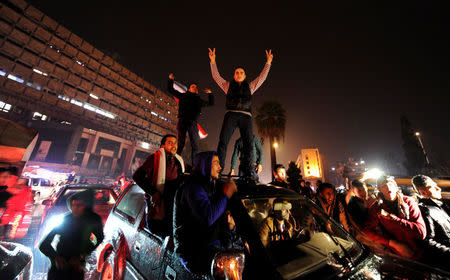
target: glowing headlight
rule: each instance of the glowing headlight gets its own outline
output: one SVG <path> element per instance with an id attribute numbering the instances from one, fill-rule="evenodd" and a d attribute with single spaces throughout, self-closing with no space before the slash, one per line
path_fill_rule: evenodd
<path id="1" fill-rule="evenodd" d="M 57 215 L 50 218 L 46 224 L 44 232 L 44 236 L 45 236 L 53 230 L 53 229 L 62 224 L 63 221 L 66 214 L 59 214 L 61 215 Z"/>

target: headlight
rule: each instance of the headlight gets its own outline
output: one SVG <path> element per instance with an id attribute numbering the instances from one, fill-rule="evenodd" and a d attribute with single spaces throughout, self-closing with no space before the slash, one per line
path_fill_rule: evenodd
<path id="1" fill-rule="evenodd" d="M 62 224 L 63 221 L 66 214 L 62 214 L 54 216 L 53 216 L 50 218 L 49 219 L 45 226 L 44 235 L 45 236 L 49 233 L 56 227 Z"/>
<path id="2" fill-rule="evenodd" d="M 226 250 L 216 254 L 213 260 L 211 267 L 211 271 L 212 275 L 215 280 L 242 280 L 242 273 L 244 268 L 245 258 L 244 253 L 236 250 Z"/>

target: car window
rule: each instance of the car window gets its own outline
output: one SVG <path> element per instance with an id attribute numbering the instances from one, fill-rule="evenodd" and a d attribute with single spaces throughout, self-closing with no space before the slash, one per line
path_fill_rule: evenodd
<path id="1" fill-rule="evenodd" d="M 41 186 L 50 186 L 51 184 L 50 185 L 50 180 L 46 179 L 40 179 L 41 181 Z"/>
<path id="2" fill-rule="evenodd" d="M 110 205 L 111 207 L 115 203 L 115 199 L 113 195 L 112 196 L 112 191 L 108 189 L 92 189 L 94 193 L 94 199 L 95 199 L 94 203 L 96 206 L 99 205 Z M 66 205 L 67 201 L 67 199 L 76 193 L 87 190 L 86 188 L 69 188 L 62 191 L 55 203 L 56 206 L 62 206 Z"/>
<path id="3" fill-rule="evenodd" d="M 125 194 L 116 207 L 115 211 L 118 211 L 133 219 L 133 220 L 136 219 L 145 202 L 145 196 L 144 192 L 141 188 L 136 185 L 134 185 L 134 186 L 130 188 L 128 192 Z"/>
<path id="4" fill-rule="evenodd" d="M 32 186 L 39 186 L 39 181 L 41 180 L 37 179 L 32 179 Z"/>
<path id="5" fill-rule="evenodd" d="M 329 264 L 333 267 L 341 266 L 349 257 L 353 263 L 362 255 L 363 249 L 352 237 L 316 207 L 312 202 L 299 198 L 272 198 L 244 199 L 243 203 L 258 233 L 262 243 L 278 271 L 284 279 L 293 279 Z"/>

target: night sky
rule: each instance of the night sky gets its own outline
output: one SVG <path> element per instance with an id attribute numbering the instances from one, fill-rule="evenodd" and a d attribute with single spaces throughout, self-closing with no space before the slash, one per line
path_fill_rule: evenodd
<path id="1" fill-rule="evenodd" d="M 272 68 L 266 81 L 253 97 L 255 107 L 267 100 L 278 100 L 287 111 L 286 138 L 277 151 L 278 161 L 284 164 L 296 159 L 302 148 L 318 147 L 325 158 L 328 167 L 349 157 L 364 158 L 370 166 L 378 166 L 396 175 L 405 171 L 398 165 L 404 160 L 400 134 L 400 116 L 405 115 L 422 134 L 422 139 L 432 161 L 450 163 L 449 137 L 450 71 L 450 26 L 448 1 L 425 1 L 418 3 L 403 1 L 351 1 L 313 1 L 297 1 L 294 7 L 291 1 L 204 1 L 31 1 L 36 7 L 101 50 L 120 55 L 119 62 L 165 92 L 168 73 L 173 72 L 180 82 L 198 81 L 201 88 L 211 88 L 216 95 L 216 105 L 204 111 L 200 121 L 210 134 L 206 141 L 210 149 L 216 148 L 224 113 L 225 96 L 211 78 L 207 47 L 216 47 L 218 69 L 225 78 L 231 79 L 234 67 L 240 65 L 244 66 L 250 79 L 258 75 L 265 63 L 265 49 L 272 49 L 274 53 Z M 265 144 L 265 173 L 263 178 L 268 178 L 269 155 L 268 144 Z M 227 149 L 229 157 L 238 131 Z"/>

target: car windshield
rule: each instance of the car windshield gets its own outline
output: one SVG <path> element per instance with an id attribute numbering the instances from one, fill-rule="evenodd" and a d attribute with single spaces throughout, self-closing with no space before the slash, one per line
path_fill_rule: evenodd
<path id="1" fill-rule="evenodd" d="M 243 202 L 267 251 L 278 271 L 284 279 L 293 279 L 329 264 L 335 267 L 347 267 L 356 262 L 363 253 L 363 248 L 341 227 L 324 214 L 311 202 L 302 198 L 273 198 L 244 199 Z"/>
<path id="2" fill-rule="evenodd" d="M 115 203 L 115 199 L 113 195 L 112 194 L 111 190 L 107 189 L 92 189 L 94 193 L 95 203 L 95 205 L 112 205 Z M 67 202 L 67 199 L 74 194 L 86 190 L 86 188 L 68 188 L 70 189 L 65 189 L 59 196 L 55 204 L 57 206 L 65 206 Z"/>

